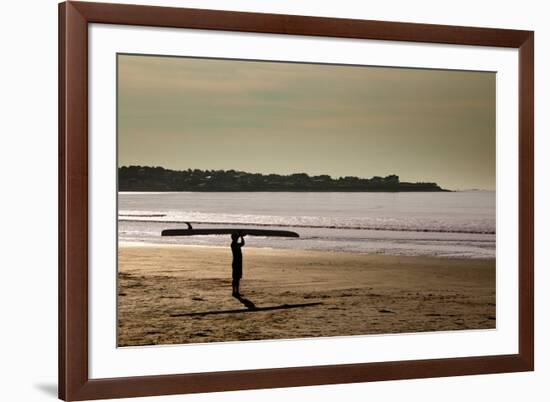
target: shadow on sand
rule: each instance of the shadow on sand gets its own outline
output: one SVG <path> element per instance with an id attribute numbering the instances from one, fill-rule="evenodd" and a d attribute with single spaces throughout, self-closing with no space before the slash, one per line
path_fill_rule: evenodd
<path id="1" fill-rule="evenodd" d="M 255 310 L 259 308 L 250 300 L 246 298 L 245 298 L 241 295 L 234 295 L 233 297 L 240 301 L 246 308 L 250 310 Z"/>
<path id="2" fill-rule="evenodd" d="M 319 305 L 324 304 L 321 302 L 315 302 L 295 304 L 286 304 L 275 306 L 262 307 L 258 307 L 250 300 L 246 298 L 241 295 L 236 295 L 238 296 L 233 296 L 243 304 L 247 308 L 239 309 L 225 310 L 207 311 L 201 312 L 185 313 L 171 314 L 170 317 L 199 316 L 216 315 L 221 314 L 244 313 L 267 311 L 290 309 L 307 307 Z"/>

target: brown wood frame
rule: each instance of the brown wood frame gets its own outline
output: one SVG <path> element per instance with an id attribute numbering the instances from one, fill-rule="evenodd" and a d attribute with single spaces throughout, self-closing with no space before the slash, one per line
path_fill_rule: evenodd
<path id="1" fill-rule="evenodd" d="M 77 2 L 67 2 L 59 5 L 59 398 L 66 400 L 78 400 L 283 387 L 495 373 L 526 371 L 534 371 L 534 273 L 533 269 L 534 187 L 534 32 L 528 31 L 372 21 L 160 7 Z M 506 47 L 519 49 L 519 290 L 519 354 L 507 355 L 303 367 L 100 379 L 89 379 L 88 372 L 88 23 L 98 23 L 319 36 Z"/>

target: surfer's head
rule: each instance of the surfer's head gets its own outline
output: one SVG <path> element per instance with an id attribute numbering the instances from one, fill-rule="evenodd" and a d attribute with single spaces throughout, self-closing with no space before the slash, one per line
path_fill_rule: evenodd
<path id="1" fill-rule="evenodd" d="M 232 233 L 231 236 L 231 237 L 233 241 L 237 241 L 239 237 L 239 234 L 235 232 L 236 233 Z"/>

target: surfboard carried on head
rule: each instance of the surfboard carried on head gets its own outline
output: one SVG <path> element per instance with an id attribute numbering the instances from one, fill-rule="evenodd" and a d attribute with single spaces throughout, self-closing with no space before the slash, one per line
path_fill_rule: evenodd
<path id="1" fill-rule="evenodd" d="M 237 234 L 243 236 L 254 236 L 277 237 L 291 237 L 298 238 L 299 234 L 295 232 L 283 230 L 254 229 L 248 228 L 212 228 L 194 229 L 190 224 L 186 222 L 188 228 L 184 229 L 166 229 L 161 232 L 161 236 L 184 236 L 207 235 L 228 235 Z"/>
<path id="2" fill-rule="evenodd" d="M 292 237 L 296 238 L 300 236 L 296 233 L 291 231 L 279 230 L 250 229 L 246 228 L 214 228 L 210 229 L 204 228 L 206 229 L 166 229 L 161 232 L 161 236 L 183 236 L 206 235 L 231 235 L 235 233 L 244 236 L 285 237 Z"/>

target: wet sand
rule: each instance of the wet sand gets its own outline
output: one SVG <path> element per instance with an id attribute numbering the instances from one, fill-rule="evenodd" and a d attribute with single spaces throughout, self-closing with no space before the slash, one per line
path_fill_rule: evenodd
<path id="1" fill-rule="evenodd" d="M 375 255 L 371 254 L 264 249 L 245 247 L 244 252 L 244 276 L 240 286 L 243 298 L 239 300 L 231 296 L 231 252 L 229 248 L 186 246 L 152 245 L 129 246 L 121 245 L 119 251 L 118 317 L 118 346 L 129 346 L 293 338 L 495 328 L 495 260 L 455 259 Z"/>

